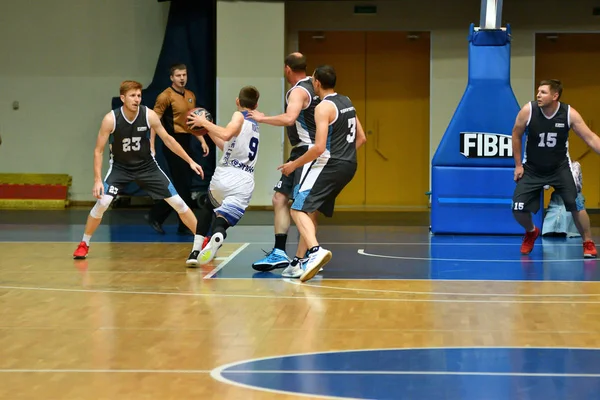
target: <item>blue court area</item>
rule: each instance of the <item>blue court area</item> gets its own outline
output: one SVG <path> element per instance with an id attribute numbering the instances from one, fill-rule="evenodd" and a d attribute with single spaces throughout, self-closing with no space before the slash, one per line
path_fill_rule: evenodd
<path id="1" fill-rule="evenodd" d="M 600 281 L 600 274 L 596 259 L 583 259 L 581 238 L 539 238 L 532 253 L 523 257 L 519 251 L 522 238 L 518 236 L 432 235 L 426 226 L 378 226 L 322 225 L 319 229 L 319 238 L 323 246 L 333 252 L 333 259 L 319 276 L 324 279 L 408 279 L 433 280 Z M 32 223 L 24 212 L 15 213 L 21 219 L 5 218 L 0 225 L 0 242 L 73 242 L 74 245 L 80 241 L 87 212 L 81 211 L 59 215 L 46 212 L 31 215 L 45 215 L 42 223 Z M 249 244 L 215 274 L 212 278 L 247 278 L 280 279 L 281 270 L 263 273 L 254 271 L 250 265 L 273 247 L 273 228 L 269 225 L 240 225 L 230 229 L 226 243 Z M 98 229 L 92 240 L 92 247 L 94 242 L 192 243 L 192 236 L 177 235 L 175 225 L 165 225 L 166 235 L 160 235 L 144 222 L 143 213 L 119 211 L 112 214 Z M 291 257 L 295 252 L 298 235 L 293 226 L 289 234 L 287 249 Z"/>
<path id="2" fill-rule="evenodd" d="M 250 386 L 258 389 L 301 394 L 313 397 L 322 396 L 358 399 L 481 400 L 509 400 L 517 399 L 540 400 L 562 399 L 595 400 L 600 392 L 600 349 L 540 348 L 421 348 L 417 349 L 391 349 L 305 354 L 247 361 L 219 368 L 212 372 L 213 377 L 234 384 Z"/>

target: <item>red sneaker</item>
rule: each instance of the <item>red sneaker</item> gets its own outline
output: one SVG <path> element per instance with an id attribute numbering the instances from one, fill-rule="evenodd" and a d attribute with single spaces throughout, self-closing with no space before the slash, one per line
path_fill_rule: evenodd
<path id="1" fill-rule="evenodd" d="M 590 240 L 583 242 L 584 256 L 584 258 L 596 258 L 597 256 L 597 252 L 596 247 L 594 242 Z"/>
<path id="2" fill-rule="evenodd" d="M 210 240 L 210 237 L 208 236 L 207 235 L 204 239 L 201 249 L 204 249 Z"/>
<path id="3" fill-rule="evenodd" d="M 535 227 L 535 230 L 531 232 L 526 232 L 526 233 L 523 240 L 521 248 L 521 254 L 525 255 L 530 254 L 533 249 L 536 240 L 540 234 L 540 232 L 539 228 Z"/>
<path id="4" fill-rule="evenodd" d="M 73 258 L 76 259 L 84 259 L 88 256 L 89 247 L 85 242 L 81 241 L 73 254 Z"/>

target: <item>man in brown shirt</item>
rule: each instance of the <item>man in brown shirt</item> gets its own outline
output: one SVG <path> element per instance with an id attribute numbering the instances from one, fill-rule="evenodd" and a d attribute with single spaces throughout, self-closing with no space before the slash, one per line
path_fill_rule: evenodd
<path id="1" fill-rule="evenodd" d="M 186 122 L 188 111 L 196 107 L 196 98 L 193 92 L 185 88 L 187 81 L 187 67 L 183 64 L 176 64 L 171 67 L 170 72 L 171 86 L 163 91 L 156 99 L 154 111 L 161 119 L 163 125 L 168 133 L 182 146 L 186 153 L 191 154 L 191 144 L 192 136 L 196 137 L 201 143 L 204 156 L 208 156 L 209 148 L 202 136 L 191 135 Z M 192 177 L 189 166 L 175 154 L 167 148 L 163 146 L 163 153 L 170 171 L 171 180 L 177 192 L 189 207 L 192 207 L 191 191 Z M 162 225 L 173 210 L 165 201 L 158 201 L 151 209 L 147 217 L 148 222 L 158 233 L 165 234 Z M 179 218 L 178 234 L 192 234 Z M 152 132 L 151 139 L 154 154 L 154 132 Z"/>

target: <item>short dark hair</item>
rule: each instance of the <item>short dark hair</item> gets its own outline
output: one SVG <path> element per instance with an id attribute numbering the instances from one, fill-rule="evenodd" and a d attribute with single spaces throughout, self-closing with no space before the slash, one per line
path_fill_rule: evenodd
<path id="1" fill-rule="evenodd" d="M 256 108 L 260 95 L 260 94 L 257 88 L 253 86 L 244 86 L 240 91 L 238 96 L 239 102 L 241 107 L 252 109 Z"/>
<path id="2" fill-rule="evenodd" d="M 306 72 L 307 65 L 306 64 L 306 57 L 300 53 L 296 52 L 288 55 L 285 59 L 285 65 L 289 67 L 292 71 L 297 72 Z"/>
<path id="3" fill-rule="evenodd" d="M 175 70 L 187 70 L 187 66 L 185 64 L 181 63 L 175 63 L 177 64 L 173 64 L 170 68 L 170 76 L 173 76 L 175 72 Z"/>
<path id="4" fill-rule="evenodd" d="M 557 79 L 551 79 L 547 80 L 542 80 L 539 85 L 540 86 L 549 86 L 551 91 L 559 94 L 558 99 L 560 99 L 563 90 L 563 86 L 561 81 Z"/>
<path id="5" fill-rule="evenodd" d="M 336 82 L 336 73 L 333 67 L 329 65 L 323 65 L 316 68 L 314 72 L 314 78 L 320 82 L 323 89 L 331 89 L 335 88 Z"/>

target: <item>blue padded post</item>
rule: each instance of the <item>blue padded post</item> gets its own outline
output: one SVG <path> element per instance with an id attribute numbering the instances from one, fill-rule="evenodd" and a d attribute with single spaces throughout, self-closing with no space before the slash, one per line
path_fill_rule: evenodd
<path id="1" fill-rule="evenodd" d="M 467 87 L 432 160 L 431 219 L 431 232 L 437 234 L 523 234 L 523 228 L 514 221 L 511 206 L 515 183 L 513 179 L 514 163 L 511 140 L 512 128 L 520 108 L 510 84 L 510 25 L 506 29 L 478 30 L 471 24 L 469 37 L 469 66 Z M 535 224 L 542 229 L 543 207 L 534 217 Z"/>

